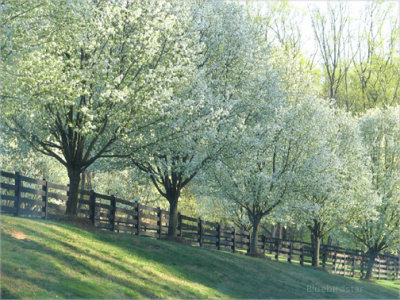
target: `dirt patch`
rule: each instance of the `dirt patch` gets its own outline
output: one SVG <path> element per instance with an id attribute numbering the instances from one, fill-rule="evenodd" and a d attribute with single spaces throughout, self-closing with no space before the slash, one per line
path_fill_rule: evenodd
<path id="1" fill-rule="evenodd" d="M 5 230 L 4 232 L 9 234 L 14 238 L 20 240 L 22 240 L 27 239 L 27 235 L 22 232 L 18 231 L 11 231 Z"/>

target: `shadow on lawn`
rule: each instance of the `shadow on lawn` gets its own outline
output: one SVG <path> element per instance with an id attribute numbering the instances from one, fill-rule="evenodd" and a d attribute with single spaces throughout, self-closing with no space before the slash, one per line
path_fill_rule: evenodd
<path id="1" fill-rule="evenodd" d="M 396 293 L 382 287 L 352 280 L 347 278 L 281 262 L 265 261 L 225 252 L 182 245 L 165 241 L 158 241 L 144 237 L 133 237 L 128 234 L 121 234 L 95 230 L 82 229 L 65 223 L 40 221 L 42 227 L 33 229 L 27 224 L 16 223 L 13 229 L 19 229 L 27 235 L 46 240 L 47 245 L 39 241 L 29 240 L 16 240 L 6 233 L 3 234 L 3 246 L 15 248 L 19 253 L 27 253 L 22 262 L 16 260 L 23 255 L 12 257 L 3 264 L 3 271 L 11 278 L 25 280 L 54 295 L 70 298 L 141 298 L 145 297 L 154 298 L 166 297 L 191 298 L 204 298 L 204 295 L 190 287 L 185 286 L 179 279 L 196 283 L 213 290 L 221 297 L 250 298 L 375 298 L 379 296 L 389 298 L 397 297 Z M 42 274 L 27 274 L 16 271 L 22 263 L 37 269 L 40 265 Z M 158 269 L 145 268 L 138 263 L 127 264 L 125 257 L 136 257 L 141 262 L 148 262 Z M 92 248 L 102 244 L 108 244 L 108 250 L 113 247 L 119 251 L 119 255 Z M 316 288 L 327 287 L 327 283 L 339 292 L 316 292 Z M 13 298 L 17 296 L 9 289 L 4 289 L 4 297 Z M 344 287 L 354 287 L 354 292 L 339 291 Z M 83 240 L 79 241 L 73 240 L 73 233 Z M 90 280 L 82 280 L 78 277 L 91 276 Z M 252 260 L 244 265 L 243 260 Z M 309 292 L 308 287 L 314 287 L 313 291 Z M 95 265 L 102 262 L 102 268 Z M 98 278 L 102 282 L 94 284 Z M 125 274 L 123 279 L 117 276 Z"/>
<path id="2" fill-rule="evenodd" d="M 160 291 L 171 296 L 180 297 L 199 297 L 194 291 L 182 289 L 180 285 L 175 282 L 157 278 L 153 273 L 136 265 L 128 266 L 114 258 L 107 258 L 84 251 L 75 246 L 68 240 L 64 241 L 51 237 L 50 235 L 60 236 L 60 232 L 51 228 L 46 228 L 46 232 L 40 232 L 19 224 L 16 226 L 28 236 L 33 236 L 45 239 L 48 245 L 29 239 L 17 240 L 7 233 L 3 233 L 3 246 L 11 246 L 13 250 L 21 254 L 28 253 L 21 262 L 21 255 L 4 259 L 2 272 L 12 279 L 17 279 L 26 281 L 40 289 L 46 290 L 51 294 L 69 298 L 99 298 L 110 297 L 114 298 L 137 297 L 159 298 Z M 106 286 L 79 279 L 88 275 L 94 276 L 93 280 L 102 279 L 104 284 L 108 284 L 115 290 L 111 290 Z M 41 265 L 40 274 L 20 272 L 21 265 L 32 268 L 37 270 Z M 98 236 L 93 232 L 93 238 L 99 238 L 103 242 L 112 242 L 106 237 Z M 3 294 L 9 298 L 19 298 L 6 289 Z M 95 264 L 101 263 L 109 268 L 109 272 L 95 266 L 91 262 Z M 126 279 L 119 278 L 120 273 L 130 276 Z M 73 231 L 81 233 L 79 229 Z M 68 251 L 74 252 L 71 256 Z M 51 262 L 57 260 L 57 264 Z M 65 249 L 63 251 L 57 249 Z"/>
<path id="3" fill-rule="evenodd" d="M 265 298 L 269 297 L 284 298 L 373 298 L 387 298 L 397 297 L 397 293 L 378 285 L 355 280 L 306 267 L 294 265 L 284 262 L 266 261 L 231 253 L 177 244 L 169 241 L 157 241 L 152 239 L 146 243 L 135 243 L 129 236 L 117 245 L 129 252 L 148 260 L 165 266 L 167 270 L 176 276 L 205 285 L 221 292 L 230 297 L 245 298 Z M 252 262 L 243 267 L 243 260 L 251 260 Z M 95 235 L 100 240 L 105 240 L 104 236 Z M 165 250 L 160 256 L 157 248 Z M 144 236 L 139 239 L 149 239 Z M 149 249 L 149 244 L 154 247 Z"/>

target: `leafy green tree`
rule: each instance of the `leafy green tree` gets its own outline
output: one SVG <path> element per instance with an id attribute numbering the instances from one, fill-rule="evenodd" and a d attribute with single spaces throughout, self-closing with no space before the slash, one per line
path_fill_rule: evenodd
<path id="1" fill-rule="evenodd" d="M 399 67 L 400 59 L 396 48 L 399 42 L 400 34 L 400 30 L 398 18 L 391 13 L 393 10 L 393 3 L 387 3 L 369 2 L 361 13 L 360 20 L 363 25 L 358 29 L 357 36 L 357 42 L 354 46 L 356 54 L 353 58 L 352 72 L 353 70 L 352 90 L 356 93 L 353 97 L 354 106 L 353 110 L 361 111 L 378 106 L 381 107 L 394 106 L 399 104 L 399 87 L 400 83 Z"/>
<path id="2" fill-rule="evenodd" d="M 175 64 L 173 52 L 177 54 L 184 43 L 180 37 L 179 20 L 179 6 L 169 2 L 155 1 L 38 1 L 27 9 L 24 2 L 11 1 L 2 4 L 4 29 L 2 38 L 1 107 L 3 114 L 2 120 L 15 135 L 29 142 L 33 149 L 54 158 L 67 169 L 70 185 L 70 196 L 67 205 L 67 214 L 75 215 L 77 210 L 77 196 L 81 173 L 98 159 L 120 155 L 118 142 L 126 136 L 137 136 L 133 149 L 141 146 L 140 130 L 157 120 L 157 109 L 169 95 L 169 85 L 179 73 L 184 64 Z"/>

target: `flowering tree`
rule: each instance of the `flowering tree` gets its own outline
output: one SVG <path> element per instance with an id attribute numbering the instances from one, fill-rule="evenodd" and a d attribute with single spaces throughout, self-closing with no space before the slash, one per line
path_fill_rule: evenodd
<path id="1" fill-rule="evenodd" d="M 253 98 L 255 106 L 249 107 L 249 111 L 256 111 L 260 113 L 254 115 L 255 119 L 247 118 L 245 122 L 246 126 L 242 132 L 241 138 L 237 142 L 235 151 L 236 155 L 222 159 L 215 169 L 215 182 L 221 197 L 230 204 L 233 210 L 242 209 L 246 211 L 248 219 L 252 225 L 252 233 L 250 253 L 257 254 L 257 248 L 258 232 L 260 223 L 264 218 L 289 201 L 288 193 L 292 190 L 302 174 L 297 171 L 300 159 L 314 143 L 315 136 L 319 134 L 320 116 L 315 108 L 319 103 L 314 99 L 305 99 L 299 102 L 290 101 L 282 102 L 282 95 L 276 95 L 276 98 L 270 97 Z"/>
<path id="2" fill-rule="evenodd" d="M 368 111 L 361 117 L 360 126 L 362 141 L 367 150 L 367 154 L 371 161 L 370 168 L 372 175 L 370 184 L 379 197 L 380 202 L 377 208 L 377 216 L 374 218 L 363 217 L 358 224 L 352 226 L 348 226 L 348 230 L 356 239 L 367 247 L 367 254 L 369 258 L 365 278 L 368 279 L 372 277 L 372 269 L 376 256 L 384 250 L 397 250 L 399 242 L 399 210 L 400 184 L 398 179 L 400 175 L 400 167 L 399 160 L 400 156 L 399 115 L 399 106 L 385 109 L 374 108 Z"/>
<path id="3" fill-rule="evenodd" d="M 321 241 L 325 235 L 335 229 L 351 224 L 356 224 L 364 216 L 369 216 L 373 214 L 377 199 L 369 185 L 370 174 L 366 167 L 368 162 L 363 155 L 365 152 L 359 139 L 358 126 L 356 119 L 339 110 L 332 110 L 325 102 L 315 106 L 315 115 L 318 119 L 317 127 L 313 129 L 315 133 L 306 151 L 302 153 L 296 171 L 299 175 L 298 179 L 294 182 L 292 192 L 290 196 L 292 200 L 288 204 L 286 212 L 292 222 L 305 224 L 310 231 L 314 254 L 312 263 L 314 267 L 319 267 L 319 253 Z"/>
<path id="4" fill-rule="evenodd" d="M 246 89 L 250 84 L 250 75 L 257 65 L 255 61 L 257 52 L 261 56 L 265 54 L 257 47 L 258 33 L 244 13 L 235 4 L 218 2 L 194 3 L 186 18 L 192 22 L 185 33 L 191 35 L 194 42 L 187 47 L 196 47 L 196 56 L 191 59 L 185 71 L 179 78 L 179 83 L 173 87 L 172 96 L 164 115 L 163 121 L 150 128 L 147 136 L 149 140 L 160 140 L 160 137 L 173 136 L 160 143 L 156 143 L 137 154 L 131 156 L 132 163 L 148 175 L 161 195 L 167 199 L 170 205 L 169 227 L 168 236 L 172 238 L 177 236 L 177 218 L 178 202 L 183 188 L 188 185 L 199 172 L 217 159 L 227 148 L 227 135 L 233 135 L 235 130 L 232 126 L 240 106 L 242 98 L 246 97 Z"/>
<path id="5" fill-rule="evenodd" d="M 4 35 L 2 39 L 1 106 L 4 122 L 12 132 L 30 143 L 34 149 L 54 158 L 67 168 L 70 185 L 70 196 L 67 205 L 67 214 L 75 215 L 77 210 L 77 197 L 80 174 L 88 167 L 100 158 L 118 156 L 117 145 L 126 135 L 135 136 L 145 127 L 157 121 L 157 109 L 169 94 L 169 82 L 180 72 L 180 64 L 167 68 L 174 60 L 174 56 L 185 42 L 181 37 L 179 6 L 163 1 L 74 1 L 37 1 L 30 3 L 11 1 L 2 4 Z M 135 146 L 141 144 L 138 137 Z"/>

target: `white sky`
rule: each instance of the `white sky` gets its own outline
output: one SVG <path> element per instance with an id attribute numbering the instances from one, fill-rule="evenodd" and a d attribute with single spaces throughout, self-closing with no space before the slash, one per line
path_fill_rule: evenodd
<path id="1" fill-rule="evenodd" d="M 313 53 L 316 47 L 315 47 L 312 28 L 310 18 L 309 11 L 312 6 L 316 6 L 323 12 L 327 7 L 329 2 L 332 4 L 340 2 L 347 2 L 351 18 L 353 13 L 355 19 L 365 7 L 367 3 L 372 1 L 358 0 L 347 1 L 345 0 L 339 1 L 317 0 L 311 0 L 307 1 L 299 0 L 293 0 L 289 1 L 290 5 L 299 10 L 299 14 L 304 14 L 302 21 L 300 25 L 302 38 L 303 39 L 302 50 L 306 53 Z M 248 3 L 254 4 L 261 9 L 261 12 L 266 9 L 267 2 L 278 2 L 275 0 L 251 0 L 249 1 L 238 1 L 243 4 Z M 399 0 L 391 0 L 383 2 L 387 3 L 391 3 L 393 6 L 393 10 L 392 15 L 400 19 L 400 5 Z M 400 51 L 400 44 L 397 49 Z"/>

